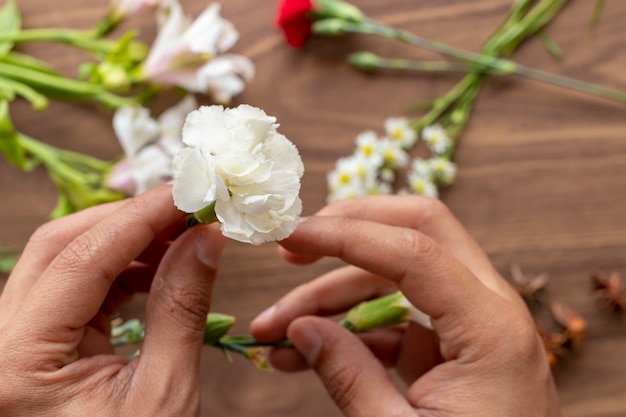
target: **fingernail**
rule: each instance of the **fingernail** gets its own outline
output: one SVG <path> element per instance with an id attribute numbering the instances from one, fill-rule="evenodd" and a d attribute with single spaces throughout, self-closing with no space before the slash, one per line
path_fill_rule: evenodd
<path id="1" fill-rule="evenodd" d="M 320 334 L 314 325 L 308 325 L 298 326 L 290 332 L 289 338 L 297 349 L 307 362 L 309 366 L 314 367 L 322 347 L 322 339 Z"/>
<path id="2" fill-rule="evenodd" d="M 277 306 L 273 305 L 268 308 L 259 314 L 253 321 L 253 323 L 255 323 L 267 321 L 271 320 L 276 311 L 276 307 Z"/>
<path id="3" fill-rule="evenodd" d="M 199 260 L 207 266 L 215 269 L 218 265 L 221 254 L 225 245 L 225 239 L 219 230 L 211 225 L 198 227 L 195 231 L 197 233 L 196 240 L 196 255 Z"/>
<path id="4" fill-rule="evenodd" d="M 309 217 L 305 216 L 298 218 L 298 224 L 299 224 L 303 223 L 309 219 Z"/>

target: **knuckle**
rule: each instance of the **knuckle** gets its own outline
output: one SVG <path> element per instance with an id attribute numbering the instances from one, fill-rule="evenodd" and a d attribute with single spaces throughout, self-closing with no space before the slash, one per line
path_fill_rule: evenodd
<path id="1" fill-rule="evenodd" d="M 440 252 L 439 248 L 433 240 L 424 234 L 412 229 L 402 229 L 400 240 L 404 241 L 404 246 L 406 249 L 407 256 L 414 261 L 418 261 L 426 259 L 432 259 L 438 257 Z"/>
<path id="2" fill-rule="evenodd" d="M 189 327 L 195 330 L 204 329 L 206 317 L 209 312 L 210 292 L 196 287 L 192 289 L 181 286 L 173 286 L 162 292 L 165 304 L 169 310 L 172 318 L 176 320 L 179 325 Z"/>
<path id="3" fill-rule="evenodd" d="M 524 317 L 521 317 L 511 323 L 509 323 L 507 327 L 509 332 L 513 326 L 514 335 L 516 334 L 517 341 L 514 345 L 512 354 L 517 358 L 532 360 L 536 359 L 543 349 L 536 326 L 529 320 Z"/>
<path id="4" fill-rule="evenodd" d="M 41 225 L 33 232 L 28 241 L 28 246 L 45 245 L 49 243 L 57 240 L 64 235 L 65 228 L 61 227 L 60 223 L 62 219 L 58 219 L 45 223 Z"/>
<path id="5" fill-rule="evenodd" d="M 73 272 L 79 270 L 86 265 L 90 264 L 97 252 L 99 244 L 97 238 L 87 234 L 77 236 L 63 251 L 61 251 L 55 260 L 55 268 L 63 272 Z"/>
<path id="6" fill-rule="evenodd" d="M 331 397 L 339 408 L 343 410 L 347 410 L 353 407 L 358 397 L 358 387 L 359 369 L 354 365 L 341 364 L 334 367 L 328 370 L 325 380 L 326 389 Z"/>
<path id="7" fill-rule="evenodd" d="M 531 364 L 544 363 L 537 360 L 545 354 L 543 344 L 541 340 L 534 321 L 530 315 L 523 311 L 517 308 L 512 308 L 508 301 L 501 300 L 501 303 L 496 304 L 490 314 L 490 328 L 484 332 L 481 337 L 484 347 L 492 349 L 496 346 L 501 347 L 500 356 L 507 363 L 518 363 L 524 366 Z M 510 343 L 502 344 L 502 338 L 504 334 L 511 338 Z"/>

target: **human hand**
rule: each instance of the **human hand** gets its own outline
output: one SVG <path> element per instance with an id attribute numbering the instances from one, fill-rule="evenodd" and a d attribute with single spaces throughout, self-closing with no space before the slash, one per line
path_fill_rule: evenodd
<path id="1" fill-rule="evenodd" d="M 51 222 L 43 226 L 32 236 L 5 287 L 0 302 L 0 415 L 15 416 L 87 415 L 110 416 L 177 416 L 200 415 L 199 371 L 204 327 L 217 265 L 225 241 L 218 229 L 212 226 L 198 226 L 184 232 L 184 215 L 174 207 L 170 186 L 165 185 L 130 200 L 95 207 Z M 132 294 L 148 289 L 145 337 L 139 356 L 131 360 L 114 354 L 110 341 L 110 318 Z"/>
<path id="2" fill-rule="evenodd" d="M 293 290 L 255 320 L 250 327 L 253 336 L 263 342 L 289 337 L 296 349 L 277 349 L 271 353 L 271 362 L 277 368 L 288 372 L 313 367 L 334 400 L 346 416 L 522 416 L 559 416 L 558 403 L 546 355 L 532 318 L 521 299 L 495 270 L 484 253 L 442 203 L 436 200 L 420 197 L 381 196 L 343 201 L 329 206 L 301 223 L 290 237 L 281 242 L 283 256 L 292 262 L 306 264 L 324 256 L 339 257 L 351 265 L 331 272 Z M 310 316 L 343 313 L 359 302 L 399 290 L 419 309 L 431 316 L 433 331 L 414 324 L 356 336 L 329 320 Z M 392 382 L 383 366 L 393 366 L 409 386 L 403 395 Z"/>

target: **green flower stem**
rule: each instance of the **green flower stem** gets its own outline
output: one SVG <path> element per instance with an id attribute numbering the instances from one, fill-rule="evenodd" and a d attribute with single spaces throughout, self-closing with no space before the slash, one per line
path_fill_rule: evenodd
<path id="1" fill-rule="evenodd" d="M 90 179 L 93 179 L 93 176 L 88 175 L 88 171 L 98 172 L 102 172 L 109 168 L 110 163 L 87 155 L 57 148 L 22 134 L 18 134 L 18 140 L 21 146 L 49 169 L 56 172 L 70 181 L 78 183 L 83 183 Z M 80 167 L 80 170 L 73 167 Z"/>
<path id="2" fill-rule="evenodd" d="M 78 98 L 88 98 L 102 92 L 102 87 L 92 84 L 67 78 L 60 75 L 42 72 L 22 67 L 4 62 L 0 64 L 0 76 L 12 79 L 26 84 L 34 88 L 52 92 L 62 96 Z"/>
<path id="3" fill-rule="evenodd" d="M 554 74 L 524 66 L 507 59 L 497 56 L 508 56 L 524 39 L 540 30 L 564 4 L 566 0 L 552 0 L 541 2 L 520 20 L 518 24 L 510 23 L 501 27 L 502 32 L 495 39 L 492 44 L 488 44 L 482 54 L 472 52 L 453 47 L 443 43 L 427 39 L 411 33 L 378 23 L 372 20 L 365 20 L 361 22 L 343 22 L 342 29 L 347 32 L 377 35 L 397 40 L 442 54 L 468 64 L 473 71 L 482 72 L 489 72 L 504 75 L 516 74 L 528 78 L 621 102 L 626 104 L 626 94 L 619 91 L 607 88 L 590 83 Z M 497 55 L 489 52 L 499 49 L 503 52 Z"/>
<path id="4" fill-rule="evenodd" d="M 195 213 L 190 214 L 187 219 L 187 227 L 191 227 L 200 224 L 209 224 L 218 221 L 217 216 L 215 212 L 215 207 L 216 201 L 214 201 L 204 208 Z"/>
<path id="5" fill-rule="evenodd" d="M 101 38 L 107 35 L 113 31 L 120 24 L 123 19 L 123 16 L 117 13 L 110 11 L 95 27 L 91 32 L 91 35 L 95 38 Z"/>
<path id="6" fill-rule="evenodd" d="M 392 59 L 387 59 L 380 57 L 368 52 L 349 54 L 348 61 L 359 69 L 366 70 L 384 69 L 403 70 L 412 70 L 428 72 L 459 72 L 466 73 L 472 70 L 470 66 L 463 63 L 444 61 L 430 61 L 403 59 L 394 58 Z"/>
<path id="7" fill-rule="evenodd" d="M 111 163 L 82 154 L 57 148 L 17 132 L 16 137 L 20 147 L 28 154 L 32 156 L 24 170 L 28 170 L 40 163 L 45 167 L 59 194 L 56 208 L 52 212 L 51 217 L 56 218 L 92 206 L 122 199 L 124 195 L 116 191 L 103 187 L 104 174 L 110 167 Z"/>
<path id="8" fill-rule="evenodd" d="M 454 87 L 445 94 L 432 102 L 431 109 L 424 116 L 411 120 L 411 126 L 418 131 L 424 127 L 435 123 L 439 123 L 444 126 L 448 135 L 453 142 L 446 152 L 439 156 L 448 160 L 452 159 L 460 136 L 469 118 L 475 100 L 482 86 L 489 76 L 497 71 L 477 71 L 475 67 L 472 72 L 463 77 Z M 518 0 L 513 6 L 508 16 L 498 27 L 486 41 L 482 51 L 483 55 L 498 57 L 508 57 L 523 40 L 541 30 L 556 14 L 564 4 L 562 0 L 544 0 L 540 2 L 529 12 L 527 12 L 533 1 L 525 0 Z"/>
<path id="9" fill-rule="evenodd" d="M 57 74 L 44 72 L 23 67 L 5 62 L 0 62 L 0 76 L 23 84 L 31 88 L 23 91 L 27 91 L 32 99 L 36 101 L 37 105 L 42 105 L 40 98 L 33 96 L 30 90 L 34 89 L 38 92 L 46 93 L 59 99 L 72 100 L 82 100 L 91 99 L 108 108 L 114 110 L 127 105 L 137 105 L 142 99 L 141 93 L 134 97 L 124 97 L 105 90 L 102 86 L 83 81 L 76 80 Z"/>
<path id="10" fill-rule="evenodd" d="M 10 97 L 2 97 L 11 101 L 14 99 L 14 93 L 22 97 L 31 103 L 32 107 L 37 110 L 42 110 L 46 109 L 48 105 L 48 101 L 45 95 L 41 94 L 34 89 L 23 83 L 4 78 L 0 78 L 0 91 L 2 91 L 3 95 L 7 95 Z"/>
<path id="11" fill-rule="evenodd" d="M 19 143 L 27 152 L 33 156 L 47 168 L 51 172 L 56 173 L 59 177 L 64 178 L 70 182 L 81 183 L 85 182 L 85 174 L 75 169 L 63 162 L 62 158 L 63 152 L 70 152 L 61 150 L 53 146 L 46 144 L 35 139 L 22 134 L 18 134 L 18 139 Z M 86 158 L 85 162 L 89 161 Z"/>
<path id="12" fill-rule="evenodd" d="M 17 43 L 32 42 L 51 42 L 60 43 L 76 47 L 91 53 L 102 56 L 111 52 L 115 49 L 116 45 L 114 41 L 98 38 L 98 32 L 94 31 L 86 31 L 70 29 L 54 28 L 47 28 L 45 29 L 29 29 L 21 30 L 15 33 L 4 33 L 0 34 L 0 42 L 9 41 Z"/>

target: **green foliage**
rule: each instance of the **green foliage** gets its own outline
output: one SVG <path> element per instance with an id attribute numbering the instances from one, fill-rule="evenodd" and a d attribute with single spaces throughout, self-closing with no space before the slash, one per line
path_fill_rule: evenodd
<path id="1" fill-rule="evenodd" d="M 21 28 L 21 17 L 16 3 L 14 0 L 10 0 L 4 7 L 0 9 L 0 35 L 9 35 L 16 34 Z M 0 41 L 0 56 L 4 56 L 13 48 L 14 42 L 10 40 Z"/>

